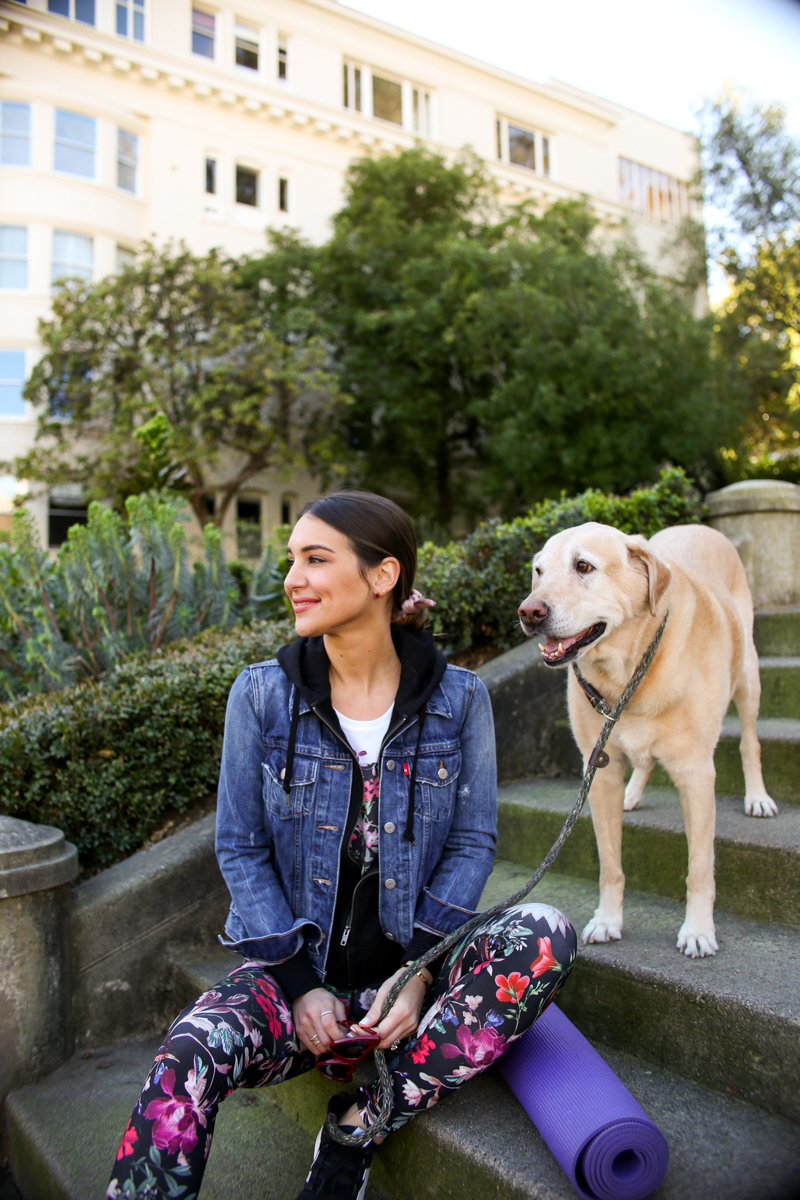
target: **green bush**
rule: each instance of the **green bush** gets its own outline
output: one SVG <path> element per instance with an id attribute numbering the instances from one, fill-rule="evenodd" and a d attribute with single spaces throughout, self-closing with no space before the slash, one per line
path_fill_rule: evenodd
<path id="1" fill-rule="evenodd" d="M 83 867 L 102 866 L 136 850 L 160 824 L 167 809 L 182 811 L 217 786 L 227 696 L 234 679 L 246 665 L 273 657 L 278 647 L 295 636 L 291 622 L 256 622 L 225 632 L 210 628 L 191 641 L 178 642 L 150 656 L 124 662 L 98 682 L 83 682 L 64 692 L 30 697 L 0 708 L 0 813 L 58 827 L 77 845 Z"/>
<path id="2" fill-rule="evenodd" d="M 470 645 L 493 645 L 505 649 L 523 640 L 517 618 L 517 607 L 530 591 L 532 557 L 550 536 L 564 529 L 589 521 L 612 525 L 628 533 L 639 533 L 648 538 L 665 526 L 698 522 L 703 514 L 700 496 L 681 469 L 664 470 L 658 483 L 623 496 L 608 495 L 591 488 L 578 496 L 539 503 L 530 513 L 505 524 L 496 519 L 482 524 L 462 542 L 452 542 L 440 547 L 427 542 L 420 550 L 417 587 L 436 601 L 433 630 L 442 637 L 443 649 L 453 652 Z"/>

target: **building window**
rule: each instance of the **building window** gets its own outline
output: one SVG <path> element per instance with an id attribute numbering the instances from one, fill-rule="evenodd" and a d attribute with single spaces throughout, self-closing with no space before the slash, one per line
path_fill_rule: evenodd
<path id="1" fill-rule="evenodd" d="M 259 60 L 259 37 L 257 29 L 248 25 L 237 22 L 235 29 L 235 60 L 237 65 L 256 71 L 258 70 Z"/>
<path id="2" fill-rule="evenodd" d="M 280 177 L 278 181 L 278 206 L 281 213 L 289 213 L 289 180 L 284 177 Z"/>
<path id="3" fill-rule="evenodd" d="M 48 0 L 48 12 L 67 17 L 72 16 L 75 20 L 94 26 L 95 22 L 95 0 Z"/>
<path id="4" fill-rule="evenodd" d="M 362 112 L 362 71 L 360 67 L 347 62 L 343 66 L 343 106 L 358 112 Z"/>
<path id="5" fill-rule="evenodd" d="M 93 270 L 93 238 L 81 234 L 64 231 L 54 230 L 53 239 L 52 278 L 53 283 L 66 278 L 78 278 L 87 282 L 91 282 Z"/>
<path id="6" fill-rule="evenodd" d="M 144 42 L 144 0 L 117 0 L 116 7 L 116 31 L 119 36 L 130 37 L 139 42 Z"/>
<path id="7" fill-rule="evenodd" d="M 205 193 L 215 195 L 217 188 L 216 184 L 217 166 L 216 159 L 207 157 L 205 161 Z"/>
<path id="8" fill-rule="evenodd" d="M 261 500 L 257 498 L 246 499 L 241 498 L 237 499 L 237 553 L 241 559 L 258 559 L 261 555 Z"/>
<path id="9" fill-rule="evenodd" d="M 288 79 L 288 47 L 287 40 L 284 36 L 280 36 L 278 42 L 277 75 L 279 81 L 286 82 Z"/>
<path id="10" fill-rule="evenodd" d="M 295 498 L 290 495 L 283 495 L 281 502 L 281 525 L 290 525 L 294 524 L 294 518 Z"/>
<path id="11" fill-rule="evenodd" d="M 61 110 L 56 110 L 54 161 L 54 170 L 88 178 L 94 178 L 95 170 L 96 120 L 81 115 Z"/>
<path id="12" fill-rule="evenodd" d="M 675 178 L 624 158 L 619 158 L 619 176 L 620 202 L 641 214 L 664 224 L 678 225 L 683 218 L 689 215 L 690 209 L 688 184 Z"/>
<path id="13" fill-rule="evenodd" d="M 398 125 L 402 125 L 402 88 L 401 83 L 373 74 L 372 79 L 372 100 L 373 116 Z"/>
<path id="14" fill-rule="evenodd" d="M 538 131 L 519 125 L 504 118 L 498 118 L 496 123 L 497 157 L 501 161 L 549 176 L 551 171 L 551 143 L 549 138 Z"/>
<path id="15" fill-rule="evenodd" d="M 0 288 L 19 289 L 26 289 L 28 285 L 27 280 L 27 228 L 22 226 L 0 225 Z"/>
<path id="16" fill-rule="evenodd" d="M 193 7 L 192 12 L 192 51 L 196 54 L 212 59 L 214 58 L 215 25 L 215 15 Z"/>
<path id="17" fill-rule="evenodd" d="M 25 351 L 13 350 L 0 350 L 0 415 L 25 416 L 25 403 L 23 397 L 23 390 L 25 379 Z"/>
<path id="18" fill-rule="evenodd" d="M 50 548 L 56 548 L 64 544 L 68 539 L 68 531 L 72 525 L 85 525 L 89 522 L 86 501 L 79 485 L 66 485 L 51 491 L 49 499 L 48 522 L 48 542 Z"/>
<path id="19" fill-rule="evenodd" d="M 258 206 L 258 171 L 237 164 L 236 169 L 236 203 L 253 206 Z"/>
<path id="20" fill-rule="evenodd" d="M 136 265 L 136 252 L 128 248 L 117 244 L 116 249 L 116 272 L 120 273 L 128 267 Z"/>
<path id="21" fill-rule="evenodd" d="M 30 166 L 31 145 L 30 128 L 30 104 L 3 101 L 0 107 L 0 163 L 5 165 Z"/>
<path id="22" fill-rule="evenodd" d="M 430 93 L 422 89 L 414 88 L 412 92 L 412 122 L 414 131 L 427 136 L 432 132 L 431 111 L 431 100 Z"/>
<path id="23" fill-rule="evenodd" d="M 136 192 L 136 176 L 138 141 L 136 135 L 118 128 L 117 165 L 117 187 L 132 193 Z"/>

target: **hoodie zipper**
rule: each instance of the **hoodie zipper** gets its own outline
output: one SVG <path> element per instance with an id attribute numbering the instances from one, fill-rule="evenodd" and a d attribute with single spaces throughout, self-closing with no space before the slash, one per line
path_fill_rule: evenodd
<path id="1" fill-rule="evenodd" d="M 351 931 L 357 892 L 361 884 L 378 872 L 372 871 L 360 878 L 353 890 L 350 909 L 346 925 L 339 943 L 346 951 L 348 983 L 350 979 L 350 955 L 348 943 Z M 312 710 L 318 718 L 329 730 L 334 736 L 349 752 L 356 767 L 360 772 L 360 765 L 349 743 L 339 734 L 325 717 L 320 713 L 316 707 L 312 706 Z M 379 763 L 382 759 L 382 755 L 387 743 L 405 724 L 408 720 L 408 716 L 403 716 L 398 724 L 388 731 L 383 740 L 379 752 Z M 339 855 L 341 859 L 342 843 L 340 843 Z"/>

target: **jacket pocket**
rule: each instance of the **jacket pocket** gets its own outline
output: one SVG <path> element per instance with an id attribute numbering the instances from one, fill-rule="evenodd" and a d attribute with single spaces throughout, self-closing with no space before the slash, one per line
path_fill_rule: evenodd
<path id="1" fill-rule="evenodd" d="M 461 763 L 460 751 L 454 750 L 449 752 L 420 756 L 417 767 L 417 808 L 425 818 L 436 821 L 447 819 L 452 816 L 456 802 L 458 779 Z"/>
<path id="2" fill-rule="evenodd" d="M 312 809 L 318 772 L 319 762 L 316 758 L 298 756 L 294 759 L 290 793 L 285 793 L 283 781 L 279 774 L 280 769 L 268 761 L 262 763 L 263 775 L 263 792 L 266 808 L 274 816 L 284 820 L 307 815 Z"/>

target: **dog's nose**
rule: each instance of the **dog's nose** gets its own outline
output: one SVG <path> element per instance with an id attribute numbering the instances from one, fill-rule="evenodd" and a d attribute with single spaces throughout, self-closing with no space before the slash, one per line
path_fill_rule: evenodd
<path id="1" fill-rule="evenodd" d="M 519 607 L 518 612 L 523 621 L 529 624 L 539 624 L 544 621 L 549 612 L 548 606 L 542 599 L 528 598 Z"/>

